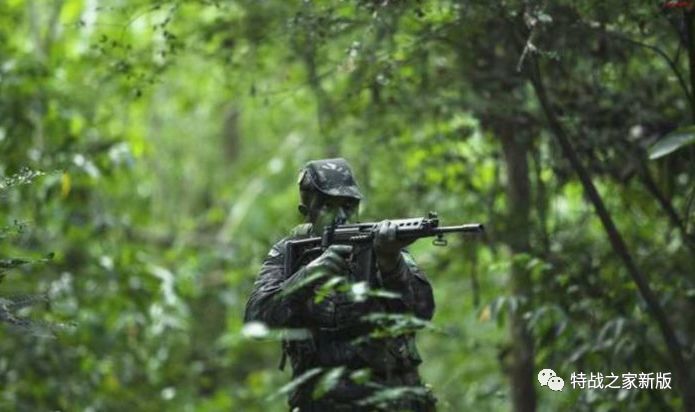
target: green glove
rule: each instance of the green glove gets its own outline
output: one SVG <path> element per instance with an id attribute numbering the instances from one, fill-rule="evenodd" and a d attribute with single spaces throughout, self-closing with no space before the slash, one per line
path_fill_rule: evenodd
<path id="1" fill-rule="evenodd" d="M 321 281 L 331 277 L 345 275 L 348 271 L 348 264 L 346 260 L 350 255 L 352 251 L 352 246 L 346 245 L 331 245 L 318 257 L 296 272 L 292 275 L 284 282 L 283 287 L 284 293 L 289 294 L 300 290 L 304 292 L 311 291 L 313 287 Z"/>

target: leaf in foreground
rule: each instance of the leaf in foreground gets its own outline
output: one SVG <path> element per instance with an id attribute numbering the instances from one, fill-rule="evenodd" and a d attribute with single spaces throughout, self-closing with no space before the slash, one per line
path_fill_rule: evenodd
<path id="1" fill-rule="evenodd" d="M 681 128 L 667 134 L 648 149 L 649 158 L 653 160 L 664 156 L 690 144 L 695 143 L 695 126 L 690 126 Z"/>
<path id="2" fill-rule="evenodd" d="M 268 400 L 271 400 L 291 392 L 307 381 L 320 373 L 323 369 L 319 367 L 308 370 L 282 387 L 277 391 L 268 397 Z"/>

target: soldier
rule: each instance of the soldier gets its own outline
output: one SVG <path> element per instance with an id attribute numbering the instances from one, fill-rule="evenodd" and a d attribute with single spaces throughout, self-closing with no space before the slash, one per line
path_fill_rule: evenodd
<path id="1" fill-rule="evenodd" d="M 401 398 L 387 405 L 377 405 L 391 410 L 434 411 L 435 399 L 427 388 L 422 385 L 417 369 L 421 360 L 416 348 L 414 332 L 382 338 L 363 339 L 373 328 L 362 316 L 373 313 L 408 314 L 429 321 L 434 313 L 434 301 L 431 287 L 423 272 L 419 270 L 411 256 L 403 248 L 411 242 L 396 240 L 396 226 L 386 219 L 377 225 L 373 246 L 380 288 L 394 293 L 395 298 L 370 297 L 361 301 L 353 300 L 348 293 L 334 291 L 322 299 L 315 299 L 315 291 L 325 280 L 337 276 L 347 276 L 348 268 L 347 260 L 351 252 L 350 245 L 331 245 L 325 252 L 290 275 L 285 276 L 284 257 L 287 240 L 320 235 L 324 227 L 335 221 L 347 222 L 355 215 L 362 197 L 348 164 L 343 158 L 309 161 L 299 174 L 300 200 L 299 211 L 304 217 L 306 223 L 295 228 L 290 235 L 274 245 L 265 259 L 246 307 L 245 321 L 260 321 L 271 327 L 304 328 L 310 332 L 308 339 L 284 341 L 282 369 L 286 354 L 290 358 L 294 379 L 314 369 L 324 371 L 337 367 L 345 367 L 338 381 L 329 391 L 316 399 L 314 388 L 321 375 L 313 374 L 290 395 L 289 403 L 291 411 L 375 411 L 378 406 L 369 402 L 369 397 L 382 388 L 409 387 Z M 369 382 L 355 379 L 354 371 L 369 371 Z M 327 275 L 316 280 L 317 275 Z"/>

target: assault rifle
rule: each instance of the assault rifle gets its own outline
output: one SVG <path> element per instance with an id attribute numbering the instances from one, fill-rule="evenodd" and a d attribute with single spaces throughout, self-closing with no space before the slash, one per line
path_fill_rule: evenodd
<path id="1" fill-rule="evenodd" d="M 351 276 L 361 274 L 369 279 L 352 279 L 356 280 L 369 280 L 371 285 L 375 266 L 375 260 L 372 246 L 377 222 L 345 224 L 335 220 L 332 225 L 325 227 L 322 236 L 291 240 L 287 242 L 284 265 L 286 278 L 301 267 L 317 257 L 332 244 L 341 244 L 354 246 L 349 263 Z M 479 234 L 484 232 L 484 226 L 479 223 L 472 223 L 455 226 L 439 226 L 439 220 L 436 213 L 430 212 L 427 217 L 399 219 L 390 220 L 397 225 L 396 239 L 415 240 L 426 237 L 435 237 L 432 243 L 437 246 L 443 246 L 448 245 L 444 235 L 449 233 Z"/>

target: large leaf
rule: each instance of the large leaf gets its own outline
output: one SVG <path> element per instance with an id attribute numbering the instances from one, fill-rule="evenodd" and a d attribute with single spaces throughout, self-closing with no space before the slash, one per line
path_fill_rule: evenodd
<path id="1" fill-rule="evenodd" d="M 695 126 L 690 126 L 678 129 L 668 134 L 651 146 L 648 151 L 650 159 L 656 159 L 664 156 L 690 144 L 695 143 Z"/>

